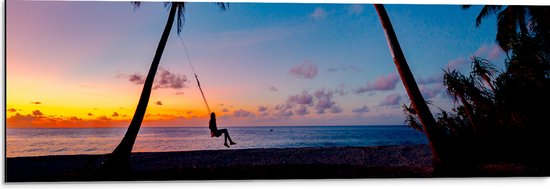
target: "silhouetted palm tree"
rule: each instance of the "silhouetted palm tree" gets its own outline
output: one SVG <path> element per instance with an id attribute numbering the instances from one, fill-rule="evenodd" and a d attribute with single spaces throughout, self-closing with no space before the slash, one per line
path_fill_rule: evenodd
<path id="1" fill-rule="evenodd" d="M 474 116 L 474 109 L 472 105 L 468 101 L 468 94 L 467 96 L 469 86 L 471 86 L 471 82 L 466 77 L 455 70 L 451 71 L 447 70 L 448 71 L 444 71 L 444 78 L 443 83 L 447 88 L 447 92 L 454 102 L 456 103 L 460 101 L 463 104 L 465 112 L 469 120 L 472 127 L 473 132 L 476 133 L 477 126 L 477 122 Z"/>
<path id="2" fill-rule="evenodd" d="M 497 15 L 497 31 L 496 40 L 500 47 L 505 51 L 509 51 L 514 40 L 514 37 L 519 29 L 521 39 L 532 35 L 537 36 L 541 40 L 548 42 L 550 36 L 548 36 L 550 29 L 550 21 L 548 21 L 550 8 L 542 6 L 523 6 L 511 5 L 507 6 L 499 5 L 484 5 L 476 19 L 476 27 L 480 26 L 482 22 L 486 17 L 494 14 Z M 471 7 L 470 5 L 464 5 L 463 8 L 467 9 Z"/>
<path id="3" fill-rule="evenodd" d="M 497 71 L 494 65 L 490 64 L 488 60 L 478 57 L 472 57 L 472 75 L 477 76 L 481 81 L 487 83 L 493 92 L 495 91 L 491 78 L 497 73 Z"/>
<path id="4" fill-rule="evenodd" d="M 373 4 L 377 12 L 386 35 L 390 51 L 393 57 L 393 59 L 412 104 L 412 108 L 413 108 L 420 121 L 423 126 L 423 130 L 430 142 L 430 146 L 432 150 L 433 157 L 435 165 L 439 163 L 438 147 L 434 146 L 434 141 L 438 135 L 436 129 L 436 122 L 432 115 L 430 110 L 419 89 L 412 73 L 407 63 L 397 38 L 388 15 L 383 5 L 379 4 Z"/>
<path id="5" fill-rule="evenodd" d="M 164 7 L 170 7 L 170 9 L 167 22 L 158 45 L 155 55 L 145 81 L 136 110 L 129 126 L 122 140 L 112 153 L 110 160 L 114 161 L 127 159 L 130 155 L 138 133 L 140 129 L 146 111 L 150 96 L 155 76 L 172 27 L 175 19 L 177 15 L 177 33 L 180 34 L 184 23 L 185 2 L 166 2 Z M 216 3 L 222 10 L 226 10 L 226 3 Z M 135 8 L 139 8 L 142 2 L 132 2 Z"/>

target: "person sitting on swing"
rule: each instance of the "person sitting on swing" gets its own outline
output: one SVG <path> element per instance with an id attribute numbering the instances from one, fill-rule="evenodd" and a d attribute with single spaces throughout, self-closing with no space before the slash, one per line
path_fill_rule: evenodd
<path id="1" fill-rule="evenodd" d="M 211 137 L 218 137 L 222 135 L 222 134 L 226 134 L 223 136 L 225 137 L 225 141 L 224 145 L 229 148 L 230 147 L 227 142 L 229 140 L 230 144 L 229 142 L 230 145 L 235 145 L 236 143 L 232 141 L 232 140 L 230 137 L 227 129 L 217 129 L 215 114 L 213 111 L 210 116 L 209 126 L 211 133 Z"/>

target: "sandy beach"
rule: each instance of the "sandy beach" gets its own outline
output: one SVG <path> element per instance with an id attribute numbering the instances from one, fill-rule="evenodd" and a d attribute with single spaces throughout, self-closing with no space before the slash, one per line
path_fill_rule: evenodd
<path id="1" fill-rule="evenodd" d="M 224 150 L 176 152 L 161 152 L 133 153 L 130 159 L 130 166 L 128 170 L 110 178 L 100 174 L 97 169 L 98 165 L 105 159 L 105 155 L 74 155 L 52 156 L 7 158 L 6 163 L 6 181 L 11 182 L 40 181 L 84 181 L 107 180 L 193 180 L 216 179 L 309 179 L 336 178 L 388 178 L 411 177 L 430 177 L 432 172 L 430 149 L 425 145 L 402 145 L 398 146 L 360 147 L 304 148 L 287 148 Z"/>

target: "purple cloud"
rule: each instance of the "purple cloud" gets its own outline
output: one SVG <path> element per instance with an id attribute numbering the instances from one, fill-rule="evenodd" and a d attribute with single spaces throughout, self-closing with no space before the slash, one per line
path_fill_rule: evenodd
<path id="1" fill-rule="evenodd" d="M 443 76 L 439 73 L 436 74 L 431 76 L 427 78 L 419 78 L 417 82 L 418 84 L 422 84 L 427 85 L 437 83 L 443 83 Z"/>
<path id="2" fill-rule="evenodd" d="M 301 106 L 297 106 L 299 107 L 295 109 L 294 112 L 295 113 L 298 115 L 302 116 L 308 114 L 309 114 L 309 112 L 307 108 L 307 106 L 303 105 L 299 105 Z"/>
<path id="3" fill-rule="evenodd" d="M 303 91 L 302 94 L 294 95 L 289 96 L 287 102 L 294 104 L 305 105 L 312 105 L 313 103 L 313 96 L 309 94 L 305 91 Z"/>
<path id="4" fill-rule="evenodd" d="M 440 85 L 433 87 L 432 88 L 421 85 L 419 88 L 421 93 L 425 99 L 430 99 L 435 97 L 442 92 L 444 88 Z"/>
<path id="5" fill-rule="evenodd" d="M 305 62 L 297 65 L 293 67 L 289 70 L 289 74 L 295 77 L 300 78 L 311 79 L 317 76 L 318 72 L 318 66 L 308 61 Z"/>
<path id="6" fill-rule="evenodd" d="M 279 104 L 281 105 L 276 105 L 274 108 L 275 112 L 272 114 L 278 117 L 289 117 L 293 115 L 292 108 L 293 107 L 289 104 Z"/>
<path id="7" fill-rule="evenodd" d="M 254 116 L 254 114 L 248 111 L 241 109 L 234 111 L 233 114 L 234 117 L 249 117 Z"/>
<path id="8" fill-rule="evenodd" d="M 323 89 L 313 92 L 315 93 L 312 95 L 316 98 L 316 102 L 315 107 L 317 115 L 318 114 L 324 114 L 326 110 L 328 110 L 332 108 L 336 105 L 336 102 L 332 100 L 333 96 L 333 92 L 331 91 L 327 91 Z M 337 113 L 340 113 L 336 111 L 334 111 Z"/>
<path id="9" fill-rule="evenodd" d="M 226 108 L 224 108 L 223 107 L 222 112 L 226 113 L 230 111 Z"/>
<path id="10" fill-rule="evenodd" d="M 371 91 L 387 91 L 394 90 L 398 81 L 400 79 L 398 75 L 394 73 L 390 73 L 387 77 L 382 76 L 378 77 L 375 81 L 371 82 L 369 82 L 364 86 L 358 88 L 353 91 L 358 94 Z"/>
<path id="11" fill-rule="evenodd" d="M 185 83 L 188 81 L 187 76 L 179 74 L 181 75 L 176 74 L 164 69 L 159 69 L 159 72 L 156 74 L 160 77 L 156 80 L 156 84 L 153 89 L 165 88 L 180 89 L 185 87 Z"/>
<path id="12" fill-rule="evenodd" d="M 272 86 L 270 86 L 269 89 L 269 91 L 273 92 L 277 92 L 278 90 L 276 87 Z"/>
<path id="13" fill-rule="evenodd" d="M 142 74 L 134 73 L 136 74 L 132 74 L 128 76 L 129 81 L 137 85 L 139 85 L 144 84 L 145 80 L 145 76 L 141 75 Z"/>
<path id="14" fill-rule="evenodd" d="M 259 112 L 264 112 L 268 110 L 269 109 L 265 106 L 259 106 L 258 109 Z"/>
<path id="15" fill-rule="evenodd" d="M 358 108 L 354 108 L 352 111 L 352 112 L 357 113 L 366 113 L 370 111 L 370 109 L 365 105 L 362 106 Z"/>
<path id="16" fill-rule="evenodd" d="M 386 97 L 380 104 L 380 106 L 389 106 L 398 105 L 400 100 L 401 100 L 401 95 L 397 94 L 393 94 L 386 96 Z"/>

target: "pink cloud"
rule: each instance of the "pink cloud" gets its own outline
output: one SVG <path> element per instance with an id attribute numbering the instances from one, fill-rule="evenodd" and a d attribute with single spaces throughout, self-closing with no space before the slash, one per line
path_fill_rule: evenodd
<path id="1" fill-rule="evenodd" d="M 352 112 L 357 113 L 366 113 L 370 111 L 370 109 L 365 105 L 362 106 L 358 108 L 354 108 L 352 111 Z"/>
<path id="2" fill-rule="evenodd" d="M 310 62 L 312 61 L 307 61 L 305 62 L 297 65 L 291 68 L 289 71 L 290 74 L 296 77 L 301 78 L 311 79 L 317 76 L 318 72 L 318 66 L 312 63 Z"/>
<path id="3" fill-rule="evenodd" d="M 366 85 L 354 90 L 355 93 L 362 93 L 372 91 L 387 91 L 394 90 L 398 81 L 400 79 L 398 75 L 394 73 L 390 73 L 387 77 L 382 76 L 378 77 L 375 81 L 371 82 L 368 82 Z"/>
<path id="4" fill-rule="evenodd" d="M 289 96 L 287 102 L 292 104 L 307 105 L 312 105 L 313 103 L 313 96 L 309 94 L 305 91 L 303 91 L 302 94 L 293 95 Z"/>
<path id="5" fill-rule="evenodd" d="M 401 95 L 397 94 L 393 94 L 386 96 L 386 97 L 380 104 L 380 106 L 391 106 L 399 104 L 399 102 L 401 99 Z"/>
<path id="6" fill-rule="evenodd" d="M 487 58 L 491 60 L 494 60 L 498 58 L 503 55 L 504 55 L 504 51 L 499 47 L 500 46 L 494 45 L 490 51 Z"/>
<path id="7" fill-rule="evenodd" d="M 236 117 L 253 117 L 254 115 L 254 114 L 248 111 L 241 109 L 237 110 L 236 109 L 233 113 L 233 116 Z"/>
<path id="8" fill-rule="evenodd" d="M 323 9 L 324 8 L 318 7 L 313 11 L 314 12 L 310 14 L 310 17 L 316 20 L 320 20 L 326 18 L 328 16 L 328 12 Z"/>
<path id="9" fill-rule="evenodd" d="M 449 61 L 446 67 L 448 69 L 452 70 L 457 69 L 466 64 L 467 63 L 465 59 L 462 57 L 455 59 Z"/>

